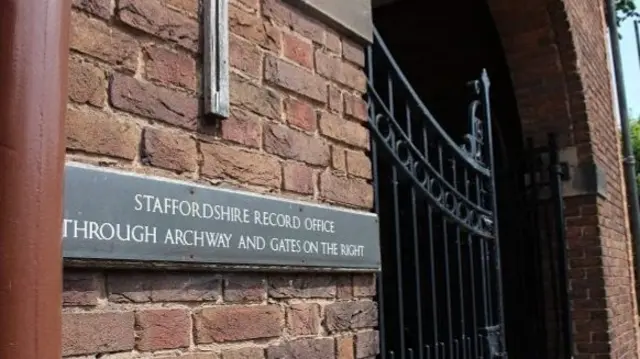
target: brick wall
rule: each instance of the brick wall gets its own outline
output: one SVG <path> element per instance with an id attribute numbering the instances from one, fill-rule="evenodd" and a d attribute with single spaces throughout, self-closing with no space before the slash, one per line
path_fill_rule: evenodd
<path id="1" fill-rule="evenodd" d="M 67 159 L 161 176 L 367 210 L 372 207 L 371 166 L 367 155 L 369 136 L 364 124 L 367 108 L 361 97 L 365 89 L 363 48 L 325 26 L 276 0 L 231 0 L 229 6 L 231 82 L 231 117 L 221 121 L 202 118 L 202 72 L 200 6 L 196 0 L 73 0 L 68 113 L 66 124 Z M 119 353 L 113 357 L 252 358 L 369 358 L 378 352 L 377 309 L 373 274 L 303 274 L 227 273 L 196 271 L 154 271 L 66 268 L 64 276 L 63 343 L 64 357 L 101 357 L 106 353 Z"/>

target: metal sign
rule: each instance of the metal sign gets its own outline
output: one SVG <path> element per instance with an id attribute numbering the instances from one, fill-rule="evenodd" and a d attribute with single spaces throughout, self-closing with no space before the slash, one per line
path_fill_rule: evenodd
<path id="1" fill-rule="evenodd" d="M 131 260 L 162 262 L 179 262 L 252 266 L 293 266 L 380 270 L 378 219 L 375 214 L 321 205 L 286 200 L 254 194 L 147 176 L 73 163 L 67 163 L 65 171 L 65 185 L 63 235 L 64 258 L 79 259 Z"/>

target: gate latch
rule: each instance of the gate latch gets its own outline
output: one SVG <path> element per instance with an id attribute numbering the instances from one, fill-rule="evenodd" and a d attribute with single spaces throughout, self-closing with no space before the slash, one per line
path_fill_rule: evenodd
<path id="1" fill-rule="evenodd" d="M 485 348 L 485 358 L 506 358 L 506 354 L 503 349 L 502 336 L 501 329 L 502 329 L 500 325 L 494 325 L 496 326 L 485 327 L 483 331 L 485 332 L 483 337 L 484 337 L 486 343 Z"/>

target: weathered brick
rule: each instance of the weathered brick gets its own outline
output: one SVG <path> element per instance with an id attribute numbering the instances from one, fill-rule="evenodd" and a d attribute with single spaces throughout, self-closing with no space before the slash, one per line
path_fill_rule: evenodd
<path id="1" fill-rule="evenodd" d="M 201 150 L 204 158 L 204 162 L 202 168 L 202 175 L 211 178 L 229 178 L 247 182 L 253 184 L 279 188 L 281 183 L 281 169 L 280 164 L 276 158 L 257 153 L 250 152 L 216 143 L 213 144 L 201 143 Z"/>
<path id="2" fill-rule="evenodd" d="M 324 171 L 320 177 L 320 193 L 321 197 L 330 201 L 340 203 L 352 205 L 360 207 L 369 208 L 373 207 L 373 191 L 371 186 L 363 180 L 343 177 L 335 175 L 329 171 Z"/>
<path id="3" fill-rule="evenodd" d="M 313 45 L 304 39 L 293 33 L 286 32 L 282 34 L 282 41 L 283 55 L 287 58 L 306 68 L 313 69 Z"/>
<path id="4" fill-rule="evenodd" d="M 232 0 L 232 2 L 236 2 L 236 3 L 240 4 L 251 11 L 257 11 L 259 8 L 260 4 L 260 0 Z"/>
<path id="5" fill-rule="evenodd" d="M 354 43 L 348 40 L 344 40 L 342 44 L 342 55 L 346 60 L 351 62 L 363 68 L 365 64 L 365 59 L 364 46 Z"/>
<path id="6" fill-rule="evenodd" d="M 147 78 L 165 84 L 169 84 L 190 90 L 195 91 L 197 82 L 196 64 L 194 59 L 190 56 L 178 52 L 154 45 L 144 49 L 147 56 L 146 66 L 145 69 Z"/>
<path id="7" fill-rule="evenodd" d="M 350 275 L 338 275 L 336 280 L 337 284 L 337 298 L 342 300 L 353 299 L 353 286 L 352 279 Z"/>
<path id="8" fill-rule="evenodd" d="M 310 338 L 308 339 L 301 339 L 290 341 L 274 346 L 268 347 L 266 353 L 266 359 L 327 359 L 335 357 L 334 342 L 333 338 Z"/>
<path id="9" fill-rule="evenodd" d="M 189 136 L 169 131 L 152 128 L 145 128 L 143 134 L 141 161 L 146 164 L 157 167 L 181 172 L 190 171 L 195 171 L 197 167 L 197 151 L 195 141 Z"/>
<path id="10" fill-rule="evenodd" d="M 344 63 L 341 59 L 325 52 L 320 49 L 315 52 L 315 63 L 317 73 L 341 84 L 347 86 L 364 93 L 366 90 L 366 76 L 362 70 L 348 63 Z"/>
<path id="11" fill-rule="evenodd" d="M 191 326 L 188 310 L 184 309 L 151 309 L 136 312 L 137 343 L 136 346 L 139 351 L 152 351 L 164 349 L 172 349 L 185 347 L 189 346 Z"/>
<path id="12" fill-rule="evenodd" d="M 107 274 L 108 301 L 119 303 L 165 302 L 188 302 L 215 301 L 219 298 L 221 291 L 221 280 L 219 275 L 199 273 L 169 273 L 154 272 L 144 273 L 116 272 Z"/>
<path id="13" fill-rule="evenodd" d="M 258 114 L 274 119 L 280 119 L 281 115 L 281 99 L 279 95 L 273 91 L 269 89 L 261 87 L 239 76 L 231 74 L 230 79 L 230 103 L 247 109 Z"/>
<path id="14" fill-rule="evenodd" d="M 372 179 L 372 167 L 371 160 L 364 152 L 347 150 L 346 153 L 346 157 L 348 172 L 349 173 L 355 176 L 367 179 Z"/>
<path id="15" fill-rule="evenodd" d="M 369 274 L 358 274 L 353 276 L 353 285 L 354 295 L 358 297 L 373 297 L 376 293 L 376 284 L 375 275 Z"/>
<path id="16" fill-rule="evenodd" d="M 356 358 L 361 359 L 370 357 L 374 357 L 379 354 L 379 336 L 377 331 L 368 331 L 364 332 L 360 332 L 356 334 L 355 348 L 356 350 Z"/>
<path id="17" fill-rule="evenodd" d="M 331 85 L 330 84 L 329 89 L 328 106 L 330 110 L 335 112 L 339 112 L 341 111 L 343 107 L 342 100 L 342 92 L 338 87 Z"/>
<path id="18" fill-rule="evenodd" d="M 307 102 L 293 98 L 287 98 L 284 102 L 287 122 L 291 125 L 307 131 L 315 131 L 317 126 L 317 116 L 312 105 Z"/>
<path id="19" fill-rule="evenodd" d="M 85 152 L 127 159 L 132 159 L 136 156 L 141 135 L 141 130 L 134 124 L 116 119 L 113 115 L 89 109 L 74 109 L 70 108 L 67 112 L 67 116 L 65 124 L 66 142 L 67 149 L 86 151 Z"/>
<path id="20" fill-rule="evenodd" d="M 318 304 L 310 303 L 302 303 L 300 304 L 293 304 L 287 308 L 287 327 L 290 335 L 314 335 L 319 333 L 320 317 L 320 310 Z"/>
<path id="21" fill-rule="evenodd" d="M 246 347 L 244 348 L 240 348 L 224 350 L 222 352 L 222 359 L 264 359 L 264 349 L 257 347 Z"/>
<path id="22" fill-rule="evenodd" d="M 221 134 L 222 138 L 250 147 L 258 148 L 260 146 L 262 134 L 261 127 L 261 121 L 256 115 L 240 109 L 233 109 L 229 118 L 221 122 Z"/>
<path id="23" fill-rule="evenodd" d="M 180 356 L 162 356 L 156 358 L 158 359 L 218 359 L 220 358 L 218 354 L 214 352 L 191 352 L 191 353 L 179 355 Z"/>
<path id="24" fill-rule="evenodd" d="M 276 305 L 262 305 L 258 306 L 223 306 L 211 308 L 204 308 L 197 311 L 194 316 L 195 322 L 195 340 L 197 344 L 206 344 L 216 342 L 224 342 L 277 337 L 281 335 L 282 329 L 283 316 L 280 307 Z"/>
<path id="25" fill-rule="evenodd" d="M 344 113 L 347 117 L 362 121 L 366 121 L 368 118 L 367 109 L 367 105 L 365 101 L 361 97 L 345 92 L 344 95 Z"/>
<path id="26" fill-rule="evenodd" d="M 116 29 L 111 28 L 103 22 L 98 20 L 89 18 L 82 14 L 76 12 L 72 12 L 71 17 L 70 47 L 75 50 L 97 58 L 113 65 L 121 66 L 131 71 L 135 71 L 138 59 L 139 45 L 135 39 Z"/>
<path id="27" fill-rule="evenodd" d="M 118 17 L 125 23 L 135 28 L 145 31 L 152 35 L 174 42 L 183 47 L 194 52 L 198 51 L 199 41 L 199 27 L 198 22 L 186 16 L 172 10 L 155 0 L 120 0 L 118 3 Z"/>
<path id="28" fill-rule="evenodd" d="M 229 61 L 231 66 L 245 73 L 246 74 L 255 78 L 260 78 L 262 71 L 261 65 L 262 59 L 262 53 L 254 44 L 235 35 L 231 34 L 229 36 Z"/>
<path id="29" fill-rule="evenodd" d="M 62 300 L 64 306 L 94 306 L 98 304 L 98 300 L 100 296 L 101 274 L 96 272 L 76 270 L 64 270 Z"/>
<path id="30" fill-rule="evenodd" d="M 329 146 L 320 139 L 288 128 L 284 126 L 275 124 L 270 124 L 264 128 L 264 150 L 270 153 L 287 158 L 302 161 L 314 165 L 319 165 L 324 166 L 328 165 L 330 159 Z"/>
<path id="31" fill-rule="evenodd" d="M 69 98 L 75 102 L 89 104 L 100 107 L 104 106 L 106 98 L 106 78 L 103 71 L 89 63 L 84 62 L 75 57 L 69 59 L 69 79 L 68 88 Z"/>
<path id="32" fill-rule="evenodd" d="M 250 14 L 242 10 L 235 6 L 229 6 L 229 26 L 230 32 L 238 35 L 262 47 L 276 52 L 279 51 L 281 42 L 281 35 L 280 31 L 270 24 L 254 14 Z"/>
<path id="33" fill-rule="evenodd" d="M 346 173 L 347 169 L 346 164 L 346 158 L 345 149 L 341 147 L 336 146 L 332 146 L 332 167 L 337 170 Z"/>
<path id="34" fill-rule="evenodd" d="M 366 149 L 369 147 L 369 133 L 366 127 L 360 124 L 344 120 L 328 112 L 323 112 L 320 117 L 319 124 L 320 133 L 325 136 L 338 141 L 354 146 Z"/>
<path id="35" fill-rule="evenodd" d="M 170 7 L 187 12 L 190 16 L 195 17 L 198 15 L 199 1 L 197 0 L 165 0 L 165 3 Z"/>
<path id="36" fill-rule="evenodd" d="M 323 43 L 324 37 L 324 33 L 323 26 L 317 22 L 301 14 L 299 10 L 293 8 L 280 0 L 262 0 L 262 9 L 263 15 L 276 21 L 288 27 L 319 44 Z"/>
<path id="37" fill-rule="evenodd" d="M 225 277 L 224 284 L 224 302 L 260 302 L 266 298 L 266 281 L 261 277 L 257 275 L 230 274 Z"/>
<path id="38" fill-rule="evenodd" d="M 327 330 L 331 332 L 350 330 L 365 328 L 369 328 L 377 326 L 378 320 L 378 313 L 376 303 L 371 301 L 356 301 L 354 302 L 338 302 L 330 304 L 325 307 L 325 325 Z"/>
<path id="39" fill-rule="evenodd" d="M 159 120 L 177 126 L 192 130 L 196 129 L 197 125 L 198 107 L 198 102 L 196 98 L 189 97 L 183 94 L 147 83 L 141 82 L 131 77 L 118 74 L 114 74 L 111 79 L 109 90 L 110 101 L 113 106 L 118 109 L 149 118 Z"/>
<path id="40" fill-rule="evenodd" d="M 271 83 L 319 102 L 324 103 L 327 101 L 327 86 L 325 81 L 321 78 L 306 70 L 269 55 L 266 56 L 264 66 L 264 72 L 265 80 Z"/>
<path id="41" fill-rule="evenodd" d="M 353 336 L 349 335 L 348 336 L 344 336 L 336 338 L 337 344 L 336 342 L 337 352 L 337 359 L 354 359 L 354 343 Z"/>
<path id="42" fill-rule="evenodd" d="M 100 17 L 104 19 L 108 19 L 112 16 L 112 11 L 111 0 L 73 0 L 72 5 L 77 8 L 85 11 L 93 15 Z"/>
<path id="43" fill-rule="evenodd" d="M 313 179 L 313 170 L 309 167 L 299 163 L 288 162 L 284 166 L 283 175 L 284 173 L 284 189 L 286 190 L 304 194 L 312 194 L 314 190 Z"/>
<path id="44" fill-rule="evenodd" d="M 81 355 L 86 354 L 115 352 L 119 351 L 130 350 L 134 348 L 134 314 L 131 312 L 102 312 L 98 313 L 64 313 L 62 317 L 62 356 Z"/>
<path id="45" fill-rule="evenodd" d="M 299 275 L 274 275 L 269 277 L 268 282 L 268 293 L 270 297 L 278 299 L 287 298 L 334 298 L 336 295 L 336 285 L 335 278 L 329 275 L 317 275 L 313 276 Z"/>
<path id="46" fill-rule="evenodd" d="M 340 36 L 336 33 L 332 31 L 328 30 L 325 33 L 324 46 L 329 50 L 336 53 L 341 53 L 341 43 Z"/>

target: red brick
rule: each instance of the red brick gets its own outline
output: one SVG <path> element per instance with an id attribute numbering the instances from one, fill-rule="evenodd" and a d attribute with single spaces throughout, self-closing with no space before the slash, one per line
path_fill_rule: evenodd
<path id="1" fill-rule="evenodd" d="M 330 84 L 329 88 L 329 92 L 328 105 L 329 109 L 335 112 L 339 112 L 341 111 L 343 106 L 342 101 L 342 93 L 340 89 Z"/>
<path id="2" fill-rule="evenodd" d="M 376 293 L 376 284 L 375 275 L 369 274 L 356 274 L 353 278 L 353 285 L 354 295 L 357 297 L 373 297 Z"/>
<path id="3" fill-rule="evenodd" d="M 199 44 L 199 27 L 198 22 L 186 16 L 172 10 L 155 0 L 120 0 L 118 3 L 118 16 L 124 23 L 153 35 L 167 40 L 172 41 L 185 48 L 192 51 L 197 52 Z"/>
<path id="4" fill-rule="evenodd" d="M 338 275 L 337 278 L 337 298 L 343 300 L 348 300 L 353 298 L 353 286 L 352 279 L 350 275 Z"/>
<path id="5" fill-rule="evenodd" d="M 377 331 L 367 331 L 365 332 L 360 332 L 356 334 L 356 340 L 355 344 L 356 354 L 356 358 L 359 359 L 373 357 L 377 356 L 379 353 L 379 336 Z"/>
<path id="6" fill-rule="evenodd" d="M 334 298 L 336 295 L 336 282 L 334 277 L 330 275 L 315 275 L 311 276 L 305 275 L 271 275 L 268 280 L 268 293 L 270 297 L 278 299 L 291 298 Z"/>
<path id="7" fill-rule="evenodd" d="M 266 155 L 246 151 L 236 148 L 217 143 L 212 144 L 202 143 L 201 149 L 204 159 L 202 167 L 202 175 L 209 178 L 228 178 L 245 182 L 257 185 L 262 185 L 275 188 L 279 188 L 281 183 L 281 169 L 280 164 L 277 159 Z"/>
<path id="8" fill-rule="evenodd" d="M 272 124 L 264 127 L 264 147 L 265 151 L 279 156 L 308 163 L 314 165 L 325 166 L 329 164 L 330 157 L 329 146 L 320 139 L 288 128 L 281 125 Z"/>
<path id="9" fill-rule="evenodd" d="M 286 4 L 280 0 L 263 0 L 262 5 L 262 9 L 263 15 L 276 21 L 288 27 L 319 44 L 323 43 L 324 37 L 324 33 L 323 26 L 316 22 L 316 21 L 306 17 L 300 13 L 300 11 Z"/>
<path id="10" fill-rule="evenodd" d="M 281 35 L 280 31 L 270 24 L 254 14 L 250 14 L 234 6 L 229 6 L 229 28 L 231 33 L 236 34 L 264 48 L 275 52 L 279 51 L 281 42 Z"/>
<path id="11" fill-rule="evenodd" d="M 70 45 L 71 49 L 75 50 L 94 57 L 113 65 L 121 66 L 131 71 L 135 71 L 137 66 L 139 47 L 137 41 L 128 35 L 116 29 L 111 28 L 103 22 L 98 20 L 89 18 L 82 14 L 76 12 L 72 12 L 71 17 Z"/>
<path id="12" fill-rule="evenodd" d="M 300 65 L 310 69 L 313 69 L 313 47 L 311 43 L 293 33 L 288 33 L 286 32 L 282 34 L 282 47 L 284 56 Z"/>
<path id="13" fill-rule="evenodd" d="M 232 0 L 232 2 L 236 2 L 247 8 L 251 11 L 257 11 L 259 8 L 260 4 L 260 0 Z"/>
<path id="14" fill-rule="evenodd" d="M 316 130 L 317 124 L 317 117 L 313 107 L 307 102 L 292 98 L 287 98 L 284 103 L 285 105 L 286 119 L 289 124 L 304 130 L 312 132 Z"/>
<path id="15" fill-rule="evenodd" d="M 325 34 L 324 44 L 327 49 L 333 52 L 337 53 L 341 53 L 341 42 L 340 38 L 338 34 L 332 31 L 326 31 Z"/>
<path id="16" fill-rule="evenodd" d="M 360 67 L 364 67 L 365 63 L 365 59 L 364 46 L 356 44 L 348 40 L 344 40 L 342 44 L 342 56 L 348 61 L 352 62 Z"/>
<path id="17" fill-rule="evenodd" d="M 346 204 L 360 207 L 369 208 L 373 207 L 373 191 L 371 186 L 363 180 L 343 177 L 335 175 L 326 170 L 320 177 L 320 194 L 322 198 L 334 202 Z"/>
<path id="18" fill-rule="evenodd" d="M 363 71 L 350 64 L 342 62 L 340 58 L 331 55 L 321 50 L 316 50 L 315 59 L 316 71 L 321 75 L 339 83 L 364 93 L 366 90 L 366 77 Z"/>
<path id="19" fill-rule="evenodd" d="M 76 58 L 69 58 L 69 78 L 68 89 L 69 97 L 73 102 L 90 104 L 94 106 L 103 107 L 106 100 L 106 90 L 107 84 L 105 75 L 103 71 L 89 63 L 84 62 Z"/>
<path id="20" fill-rule="evenodd" d="M 203 273 L 177 273 L 149 272 L 136 273 L 126 272 L 117 272 L 107 274 L 108 298 L 110 302 L 123 303 L 166 302 L 195 302 L 210 301 L 214 302 L 221 296 L 221 280 L 219 275 Z"/>
<path id="21" fill-rule="evenodd" d="M 361 124 L 356 123 L 345 120 L 327 112 L 323 112 L 320 117 L 319 123 L 320 133 L 325 136 L 330 138 L 347 144 L 365 149 L 369 149 L 369 133 L 366 127 Z"/>
<path id="22" fill-rule="evenodd" d="M 146 128 L 143 133 L 141 161 L 146 164 L 156 167 L 177 171 L 177 172 L 194 171 L 197 169 L 197 151 L 195 141 L 190 137 L 179 133 L 152 128 Z"/>
<path id="23" fill-rule="evenodd" d="M 266 298 L 266 284 L 264 279 L 257 275 L 230 274 L 226 276 L 224 283 L 224 302 L 260 302 Z"/>
<path id="24" fill-rule="evenodd" d="M 229 36 L 229 57 L 230 65 L 246 74 L 255 78 L 261 78 L 261 71 L 262 53 L 254 44 L 235 35 L 231 34 Z"/>
<path id="25" fill-rule="evenodd" d="M 102 282 L 100 274 L 95 272 L 76 270 L 64 270 L 62 298 L 63 305 L 68 306 L 93 306 L 97 305 L 101 290 L 100 290 Z"/>
<path id="26" fill-rule="evenodd" d="M 346 173 L 347 169 L 346 164 L 346 160 L 345 149 L 340 147 L 334 146 L 332 146 L 332 168 Z"/>
<path id="27" fill-rule="evenodd" d="M 337 344 L 336 343 L 337 351 L 337 359 L 354 359 L 354 343 L 353 336 L 349 335 L 348 336 L 344 336 L 336 338 Z"/>
<path id="28" fill-rule="evenodd" d="M 290 335 L 298 336 L 299 335 L 315 335 L 319 333 L 320 325 L 320 310 L 318 304 L 310 303 L 302 303 L 300 304 L 293 304 L 287 308 L 287 327 Z"/>
<path id="29" fill-rule="evenodd" d="M 136 156 L 141 135 L 141 130 L 134 124 L 116 119 L 113 115 L 88 109 L 74 109 L 70 108 L 67 112 L 67 116 L 65 124 L 66 140 L 66 148 L 74 150 L 78 150 L 91 153 L 127 159 L 132 159 Z"/>
<path id="30" fill-rule="evenodd" d="M 114 74 L 111 80 L 109 91 L 110 100 L 113 107 L 125 111 L 138 115 L 162 121 L 169 124 L 193 130 L 197 128 L 198 107 L 198 103 L 197 99 L 177 92 L 150 84 L 141 82 L 131 77 L 124 76 L 119 74 Z"/>
<path id="31" fill-rule="evenodd" d="M 363 121 L 367 121 L 368 117 L 367 109 L 367 105 L 365 101 L 361 97 L 352 95 L 348 93 L 344 93 L 344 112 L 345 116 L 358 120 Z"/>
<path id="32" fill-rule="evenodd" d="M 222 138 L 250 147 L 256 148 L 260 147 L 262 133 L 261 128 L 261 120 L 255 115 L 246 111 L 238 109 L 233 109 L 229 118 L 221 122 L 221 134 Z"/>
<path id="33" fill-rule="evenodd" d="M 131 312 L 103 312 L 99 313 L 63 313 L 62 320 L 62 352 L 63 356 L 103 353 L 131 350 L 134 348 L 134 314 Z"/>
<path id="34" fill-rule="evenodd" d="M 304 194 L 313 194 L 314 190 L 313 179 L 313 170 L 309 167 L 302 164 L 289 162 L 284 165 L 284 189 L 286 190 Z"/>
<path id="35" fill-rule="evenodd" d="M 266 353 L 266 359 L 281 359 L 285 358 L 290 359 L 326 359 L 335 357 L 334 338 L 305 338 L 291 341 L 286 341 L 274 346 L 268 347 Z"/>
<path id="36" fill-rule="evenodd" d="M 164 349 L 171 349 L 187 347 L 189 346 L 191 330 L 191 323 L 187 309 L 151 309 L 136 312 L 136 327 L 138 331 L 137 344 L 137 349 L 141 351 L 154 351 Z"/>
<path id="37" fill-rule="evenodd" d="M 346 161 L 349 174 L 359 177 L 367 179 L 372 179 L 372 168 L 371 159 L 364 153 L 360 151 L 356 151 L 346 150 Z"/>
<path id="38" fill-rule="evenodd" d="M 222 359 L 264 359 L 264 349 L 257 347 L 246 347 L 244 348 L 230 349 L 222 351 Z"/>
<path id="39" fill-rule="evenodd" d="M 171 355 L 169 356 L 165 356 L 155 357 L 153 358 L 162 359 L 220 359 L 220 357 L 217 353 L 208 351 L 210 352 L 192 352 L 185 354 L 180 355 L 176 357 L 176 356 Z"/>
<path id="40" fill-rule="evenodd" d="M 72 5 L 77 8 L 85 11 L 93 15 L 106 19 L 110 18 L 113 10 L 111 4 L 111 0 L 73 0 Z"/>
<path id="41" fill-rule="evenodd" d="M 196 64 L 194 59 L 188 55 L 154 45 L 149 47 L 145 51 L 147 56 L 146 67 L 146 75 L 150 80 L 154 80 L 164 84 L 169 84 L 190 90 L 195 91 L 197 82 Z"/>
<path id="42" fill-rule="evenodd" d="M 219 343 L 224 342 L 276 337 L 281 336 L 283 316 L 280 307 L 276 305 L 261 305 L 257 306 L 223 306 L 208 308 L 204 308 L 197 311 L 194 316 L 195 322 L 195 340 L 197 344 L 207 344 L 215 342 Z"/>
<path id="43" fill-rule="evenodd" d="M 230 103 L 247 109 L 258 114 L 274 119 L 280 119 L 281 115 L 281 99 L 279 95 L 273 91 L 259 86 L 242 77 L 235 75 L 231 75 L 230 88 Z"/>
<path id="44" fill-rule="evenodd" d="M 327 83 L 321 78 L 316 76 L 312 73 L 301 68 L 274 57 L 267 55 L 264 66 L 264 75 L 266 81 L 309 98 L 316 101 L 323 103 L 327 102 Z"/>
<path id="45" fill-rule="evenodd" d="M 198 15 L 199 1 L 197 0 L 165 0 L 166 4 L 170 7 L 187 12 L 190 16 L 195 17 Z"/>
<path id="46" fill-rule="evenodd" d="M 331 332 L 352 330 L 357 329 L 377 327 L 378 321 L 378 312 L 376 303 L 371 301 L 357 301 L 353 302 L 338 302 L 330 304 L 325 307 L 325 325 L 327 330 Z"/>

